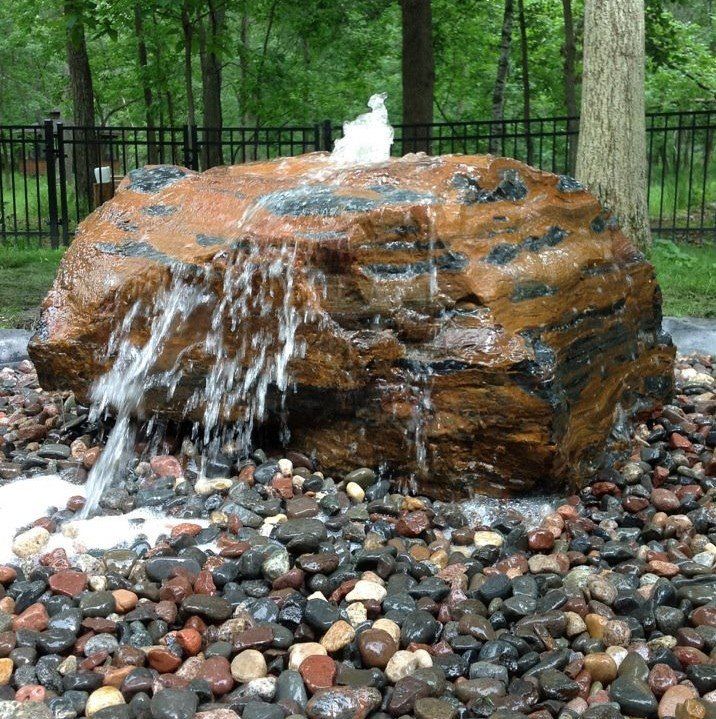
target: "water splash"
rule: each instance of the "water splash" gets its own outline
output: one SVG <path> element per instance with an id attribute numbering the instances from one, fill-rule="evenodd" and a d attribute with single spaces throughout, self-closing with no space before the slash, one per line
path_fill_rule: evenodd
<path id="1" fill-rule="evenodd" d="M 336 140 L 335 145 L 330 157 L 332 163 L 342 165 L 359 165 L 385 162 L 389 159 L 391 146 L 393 142 L 394 132 L 388 120 L 387 108 L 385 107 L 386 93 L 373 94 L 368 101 L 371 112 L 361 114 L 354 120 L 343 123 L 343 137 Z"/>
<path id="2" fill-rule="evenodd" d="M 92 390 L 90 420 L 97 421 L 111 409 L 117 410 L 116 421 L 104 449 L 88 477 L 86 502 L 81 516 L 88 516 L 98 504 L 102 492 L 121 471 L 128 461 L 134 443 L 135 433 L 132 417 L 142 415 L 142 401 L 147 391 L 162 384 L 169 387 L 175 386 L 177 378 L 171 373 L 153 371 L 169 337 L 205 299 L 201 288 L 190 284 L 186 272 L 176 267 L 170 285 L 158 292 L 152 305 L 148 307 L 138 300 L 126 314 L 109 339 L 105 360 L 116 354 L 112 367 L 98 379 Z M 139 321 L 149 319 L 149 338 L 142 347 L 132 335 Z"/>
<path id="3" fill-rule="evenodd" d="M 297 260 L 297 244 L 287 242 L 277 247 L 257 243 L 234 252 L 220 252 L 206 268 L 188 271 L 179 265 L 172 268 L 172 281 L 156 294 L 155 300 L 148 305 L 140 301 L 133 305 L 110 338 L 106 360 L 115 357 L 111 369 L 100 377 L 93 388 L 91 418 L 98 419 L 114 408 L 117 418 L 105 448 L 88 479 L 84 517 L 93 513 L 105 488 L 123 471 L 132 454 L 136 431 L 132 417 L 143 417 L 143 400 L 148 391 L 164 390 L 170 399 L 180 381 L 192 364 L 182 352 L 175 357 L 163 358 L 164 351 L 187 327 L 198 308 L 209 309 L 210 322 L 202 344 L 206 357 L 213 357 L 202 386 L 197 388 L 185 405 L 185 414 L 199 413 L 203 430 L 200 437 L 210 461 L 228 441 L 247 454 L 253 430 L 266 416 L 269 392 L 274 387 L 280 395 L 281 415 L 285 418 L 285 395 L 289 385 L 289 360 L 305 353 L 305 344 L 296 339 L 300 325 L 316 319 L 322 278 Z M 142 327 L 148 328 L 148 338 L 142 345 Z M 301 297 L 295 289 L 300 283 Z"/>

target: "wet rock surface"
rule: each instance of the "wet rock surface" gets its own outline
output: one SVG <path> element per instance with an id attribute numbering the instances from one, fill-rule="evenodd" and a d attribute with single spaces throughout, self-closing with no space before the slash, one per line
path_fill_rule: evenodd
<path id="1" fill-rule="evenodd" d="M 155 374 L 178 368 L 173 392 L 151 382 L 138 413 L 156 410 L 165 417 L 202 419 L 202 403 L 188 401 L 211 373 L 215 356 L 206 340 L 213 306 L 220 306 L 227 266 L 251 266 L 258 247 L 258 265 L 271 263 L 279 246 L 297 269 L 277 292 L 277 311 L 249 313 L 239 324 L 249 337 L 261 336 L 281 315 L 280 293 L 292 288 L 289 304 L 312 316 L 296 328 L 296 345 L 306 348 L 289 359 L 292 390 L 283 404 L 277 391 L 268 398 L 267 431 L 286 410 L 294 442 L 332 474 L 387 463 L 400 478 L 416 473 L 422 492 L 440 498 L 465 496 L 475 490 L 496 494 L 577 486 L 591 470 L 610 433 L 617 407 L 628 415 L 668 398 L 671 388 L 673 347 L 661 330 L 660 294 L 652 269 L 605 214 L 596 199 L 572 181 L 506 159 L 487 156 L 411 157 L 345 171 L 318 154 L 211 170 L 200 175 L 174 166 L 136 169 L 113 198 L 83 222 L 64 259 L 30 349 L 45 388 L 71 389 L 85 402 L 92 382 L 107 369 L 106 346 L 117 324 L 137 299 L 150 301 L 181 272 L 204 277 L 207 297 L 178 328 L 157 359 Z M 225 317 L 220 345 L 246 367 L 256 360 Z M 285 508 L 290 518 L 311 517 L 316 508 L 302 498 Z M 145 507 L 161 503 L 168 495 L 161 492 L 142 496 Z M 139 322 L 131 333 L 140 344 L 147 340 L 148 327 Z M 355 499 L 364 488 L 357 481 L 348 494 Z M 409 533 L 421 531 L 412 519 L 405 519 Z M 211 495 L 212 483 L 202 480 L 202 495 Z M 308 287 L 317 275 L 324 293 Z"/>
<path id="2" fill-rule="evenodd" d="M 66 543 L 67 551 L 52 544 L 81 510 L 88 452 L 102 452 L 101 428 L 88 422 L 85 409 L 71 394 L 41 391 L 31 364 L 0 370 L 0 466 L 3 484 L 54 471 L 77 483 L 77 497 L 36 517 L 31 523 L 46 534 L 3 547 L 7 561 L 0 563 L 0 717 L 147 719 L 287 719 L 384 719 L 415 716 L 419 719 L 621 717 L 704 719 L 716 715 L 716 476 L 716 374 L 708 357 L 677 360 L 675 399 L 634 428 L 627 451 L 577 493 L 553 501 L 551 509 L 528 521 L 509 503 L 481 522 L 470 505 L 401 494 L 372 467 L 332 476 L 299 451 L 231 458 L 226 481 L 207 494 L 196 492 L 197 450 L 166 433 L 163 447 L 137 448 L 140 457 L 115 479 L 100 507 L 100 515 L 132 510 L 148 492 L 167 491 L 155 509 L 175 518 L 176 526 L 152 543 L 139 537 L 116 549 L 90 551 Z M 296 498 L 318 508 L 312 516 L 288 517 Z M 366 494 L 349 494 L 350 483 Z M 33 527 L 18 527 L 19 538 Z"/>

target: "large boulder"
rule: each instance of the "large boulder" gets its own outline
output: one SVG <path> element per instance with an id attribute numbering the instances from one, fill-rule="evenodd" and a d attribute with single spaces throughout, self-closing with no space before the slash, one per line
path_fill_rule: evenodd
<path id="1" fill-rule="evenodd" d="M 81 400 L 88 401 L 93 382 L 113 364 L 107 340 L 138 298 L 147 307 L 178 273 L 207 287 L 206 295 L 182 322 L 177 321 L 153 361 L 155 373 L 174 367 L 175 392 L 148 382 L 137 413 L 206 419 L 206 404 L 201 398 L 207 375 L 216 371 L 216 342 L 205 342 L 214 309 L 229 290 L 224 274 L 276 261 L 281 267 L 262 271 L 247 285 L 262 300 L 221 326 L 221 354 L 245 366 L 256 362 L 256 338 L 280 335 L 275 326 L 289 307 L 301 310 L 286 326 L 297 340 L 288 365 L 289 391 L 284 397 L 293 446 L 315 453 L 325 470 L 339 475 L 359 466 L 387 463 L 399 477 L 416 476 L 421 491 L 438 496 L 574 487 L 596 466 L 616 421 L 667 399 L 672 388 L 673 345 L 661 329 L 661 302 L 652 267 L 624 236 L 596 199 L 571 178 L 542 172 L 509 159 L 486 156 L 408 156 L 375 166 L 336 169 L 325 155 L 313 154 L 291 159 L 212 169 L 200 174 L 178 167 L 159 166 L 132 171 L 115 196 L 82 222 L 44 305 L 40 329 L 29 345 L 43 388 L 72 388 Z M 131 341 L 141 347 L 151 332 L 149 320 L 132 325 Z M 281 411 L 279 393 L 267 391 L 267 428 Z M 241 416 L 245 402 L 221 408 L 225 415 Z M 227 317 L 238 300 L 225 301 Z"/>

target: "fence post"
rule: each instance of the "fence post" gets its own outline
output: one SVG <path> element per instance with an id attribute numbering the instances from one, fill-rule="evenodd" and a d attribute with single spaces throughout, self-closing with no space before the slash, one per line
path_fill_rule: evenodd
<path id="1" fill-rule="evenodd" d="M 192 160 L 191 169 L 199 172 L 200 166 L 200 152 L 198 136 L 198 130 L 196 125 L 192 125 L 190 128 L 190 140 L 192 151 Z"/>
<path id="2" fill-rule="evenodd" d="M 313 143 L 314 147 L 314 151 L 318 151 L 322 149 L 321 146 L 321 123 L 315 123 L 313 128 L 314 130 L 314 138 Z M 304 144 L 304 152 L 308 150 Z"/>
<path id="3" fill-rule="evenodd" d="M 47 172 L 48 201 L 49 223 L 51 247 L 55 250 L 59 245 L 59 230 L 57 197 L 55 151 L 52 120 L 46 119 L 44 123 L 45 157 Z"/>
<path id="4" fill-rule="evenodd" d="M 56 154 L 58 161 L 60 196 L 60 209 L 61 215 L 58 219 L 62 229 L 62 239 L 65 246 L 69 245 L 69 216 L 67 196 L 66 157 L 64 139 L 64 126 L 62 122 L 56 122 Z"/>
<path id="5" fill-rule="evenodd" d="M 333 149 L 332 124 L 331 120 L 324 120 L 322 128 L 323 128 L 322 134 L 323 136 L 323 149 L 329 152 Z"/>
<path id="6" fill-rule="evenodd" d="M 184 166 L 190 169 L 192 168 L 192 156 L 191 137 L 190 126 L 186 123 L 183 127 L 183 162 Z"/>

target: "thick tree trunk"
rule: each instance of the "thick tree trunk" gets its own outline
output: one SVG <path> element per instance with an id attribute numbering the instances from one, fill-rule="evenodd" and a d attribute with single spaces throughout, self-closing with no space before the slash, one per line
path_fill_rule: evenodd
<path id="1" fill-rule="evenodd" d="M 576 87 L 577 83 L 576 72 L 576 48 L 572 8 L 572 0 L 562 0 L 565 39 L 564 46 L 564 62 L 563 66 L 564 82 L 565 105 L 568 118 L 567 124 L 568 158 L 568 170 L 570 174 L 574 175 L 576 163 L 578 122 L 576 119 L 578 112 Z"/>
<path id="2" fill-rule="evenodd" d="M 138 63 L 143 92 L 147 132 L 148 164 L 157 164 L 157 148 L 156 143 L 154 99 L 149 74 L 148 54 L 144 30 L 143 13 L 139 3 L 134 4 L 134 18 L 135 32 L 137 39 Z"/>
<path id="3" fill-rule="evenodd" d="M 225 13 L 222 0 L 208 0 L 208 15 L 202 28 L 201 45 L 203 120 L 204 127 L 202 152 L 203 158 L 203 169 L 223 164 L 223 156 L 221 143 L 222 135 L 221 129 L 223 125 L 221 100 L 222 72 L 219 46 L 223 39 Z"/>
<path id="4" fill-rule="evenodd" d="M 99 150 L 95 131 L 94 96 L 91 72 L 85 37 L 84 22 L 84 0 L 64 0 L 64 13 L 67 30 L 67 56 L 73 112 L 73 120 L 78 129 L 74 130 L 73 145 L 73 170 L 75 178 L 77 199 L 80 212 L 86 212 L 92 207 L 93 197 L 93 170 L 99 163 Z"/>
<path id="5" fill-rule="evenodd" d="M 598 195 L 607 208 L 613 212 L 627 235 L 641 248 L 647 248 L 651 242 L 646 192 L 647 162 L 645 128 L 644 70 L 645 60 L 644 0 L 587 0 L 585 4 L 584 53 L 580 129 L 576 169 L 576 177 Z"/>
<path id="6" fill-rule="evenodd" d="M 531 165 L 533 162 L 533 146 L 531 134 L 530 120 L 531 116 L 531 96 L 529 74 L 529 59 L 527 38 L 526 21 L 524 9 L 524 0 L 518 0 L 518 15 L 520 34 L 520 46 L 522 77 L 523 99 L 523 115 L 526 150 L 526 162 Z"/>
<path id="7" fill-rule="evenodd" d="M 195 102 L 193 86 L 193 70 L 192 66 L 193 46 L 193 37 L 194 27 L 190 12 L 188 0 L 184 0 L 182 7 L 182 24 L 184 55 L 184 78 L 187 108 L 187 124 L 192 125 L 196 125 L 196 117 Z"/>
<path id="8" fill-rule="evenodd" d="M 408 125 L 404 131 L 404 151 L 430 151 L 430 126 L 433 121 L 434 89 L 435 73 L 432 32 L 431 0 L 401 0 L 402 16 L 402 64 L 403 124 Z"/>
<path id="9" fill-rule="evenodd" d="M 510 54 L 514 8 L 513 0 L 505 0 L 504 8 L 500 47 L 500 51 L 497 68 L 497 73 L 492 96 L 492 117 L 493 121 L 489 146 L 490 153 L 496 153 L 501 151 L 504 132 L 504 95 L 510 64 Z"/>

